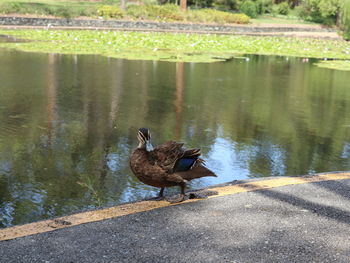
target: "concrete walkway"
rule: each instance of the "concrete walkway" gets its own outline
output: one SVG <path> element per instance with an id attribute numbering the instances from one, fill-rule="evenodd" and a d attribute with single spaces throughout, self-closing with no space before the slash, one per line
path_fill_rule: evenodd
<path id="1" fill-rule="evenodd" d="M 0 230 L 0 240 L 10 239 L 0 242 L 0 262 L 234 262 L 238 263 L 255 262 L 339 262 L 348 263 L 350 258 L 350 173 L 336 173 L 332 174 L 320 174 L 313 177 L 288 178 L 271 178 L 238 182 L 214 188 L 219 194 L 203 200 L 189 200 L 180 204 L 172 205 L 165 201 L 146 201 L 89 212 L 17 227 Z M 35 225 L 39 228 L 38 234 L 25 236 L 28 229 L 35 229 Z M 84 216 L 95 222 L 89 223 L 83 220 Z M 48 226 L 47 230 L 40 228 L 40 224 Z M 97 214 L 105 215 L 105 220 Z"/>

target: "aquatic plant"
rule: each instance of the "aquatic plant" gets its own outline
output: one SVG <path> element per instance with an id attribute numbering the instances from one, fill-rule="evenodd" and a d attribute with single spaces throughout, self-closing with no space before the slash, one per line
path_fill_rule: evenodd
<path id="1" fill-rule="evenodd" d="M 101 31 L 87 30 L 83 31 L 41 30 L 0 30 L 0 34 L 14 36 L 18 38 L 34 40 L 30 42 L 12 43 L 0 43 L 0 47 L 14 48 L 25 51 L 70 54 L 98 54 L 111 57 L 140 60 L 140 59 L 149 60 L 195 62 L 209 62 L 222 61 L 237 55 L 248 54 L 256 54 L 290 56 L 330 59 L 337 59 L 346 60 L 342 65 L 350 63 L 350 43 L 345 41 L 337 40 L 277 37 L 268 37 L 225 35 L 208 35 L 177 33 L 160 33 Z"/>

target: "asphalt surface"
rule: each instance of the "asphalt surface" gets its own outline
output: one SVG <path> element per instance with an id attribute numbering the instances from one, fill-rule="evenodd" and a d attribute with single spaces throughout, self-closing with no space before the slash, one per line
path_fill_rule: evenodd
<path id="1" fill-rule="evenodd" d="M 287 186 L 241 193 L 201 200 L 201 201 L 165 207 L 97 222 L 80 225 L 40 234 L 0 242 L 0 262 L 172 262 L 233 262 L 237 263 L 256 262 L 350 262 L 350 179 L 345 180 L 327 181 Z"/>

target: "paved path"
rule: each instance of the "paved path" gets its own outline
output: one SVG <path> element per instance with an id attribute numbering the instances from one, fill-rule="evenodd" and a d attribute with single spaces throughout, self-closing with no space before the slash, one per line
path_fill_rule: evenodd
<path id="1" fill-rule="evenodd" d="M 51 230 L 39 229 L 38 234 L 13 239 L 16 233 L 20 235 L 32 228 L 34 224 L 0 230 L 0 239 L 11 239 L 0 243 L 0 262 L 234 262 L 238 263 L 255 262 L 350 262 L 350 173 L 339 173 L 335 174 L 322 174 L 314 177 L 288 178 L 270 178 L 262 180 L 250 180 L 216 188 L 218 195 L 202 200 L 192 200 L 176 205 L 170 205 L 165 201 L 149 201 L 132 204 L 64 217 L 57 220 L 54 226 L 55 220 L 43 221 L 47 225 L 51 224 Z M 106 220 L 83 224 L 76 223 L 89 214 L 90 221 L 101 220 L 97 214 L 105 214 Z M 56 228 L 58 230 L 47 232 Z"/>

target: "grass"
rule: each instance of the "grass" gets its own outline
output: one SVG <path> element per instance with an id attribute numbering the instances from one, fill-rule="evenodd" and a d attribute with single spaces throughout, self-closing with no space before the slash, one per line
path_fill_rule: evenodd
<path id="1" fill-rule="evenodd" d="M 97 8 L 106 1 L 101 1 L 97 2 L 85 1 L 63 0 L 65 1 L 57 0 L 34 0 L 0 0 L 0 14 L 16 13 L 21 14 L 50 15 L 64 17 L 91 16 L 97 16 Z"/>
<path id="2" fill-rule="evenodd" d="M 318 23 L 310 22 L 311 21 L 306 21 L 300 18 L 296 9 L 290 9 L 289 13 L 287 15 L 283 15 L 275 13 L 268 13 L 261 15 L 254 19 L 252 19 L 252 22 L 258 24 L 264 23 L 269 24 L 279 24 L 300 25 L 319 25 Z"/>
<path id="3" fill-rule="evenodd" d="M 94 6 L 101 5 L 101 3 L 108 3 L 111 1 L 103 1 L 105 0 L 97 1 L 87 1 L 69 0 L 1 0 L 1 3 L 21 3 L 25 4 L 32 3 L 40 3 L 44 4 L 61 5 L 83 6 Z"/>
<path id="4" fill-rule="evenodd" d="M 0 4 L 11 4 L 15 5 L 19 7 L 31 6 L 35 7 L 36 6 L 42 6 L 51 7 L 49 6 L 58 7 L 67 7 L 75 9 L 80 8 L 94 8 L 96 9 L 105 2 L 103 1 L 78 1 L 70 0 L 72 1 L 66 0 L 33 0 L 0 0 Z"/>
<path id="5" fill-rule="evenodd" d="M 255 24 L 281 24 L 300 25 L 319 25 L 319 24 L 302 20 L 297 17 L 293 16 L 281 16 L 261 15 L 254 19 L 251 19 L 251 22 Z"/>
<path id="6" fill-rule="evenodd" d="M 320 58 L 347 60 L 339 62 L 338 67 L 347 70 L 350 64 L 350 42 L 343 41 L 278 37 L 233 36 L 223 35 L 206 35 L 190 34 L 126 32 L 110 31 L 65 31 L 59 30 L 55 31 L 45 30 L 0 30 L 1 34 L 34 41 L 17 43 L 0 43 L 0 47 L 14 48 L 22 51 L 71 54 L 98 54 L 111 57 L 138 60 L 151 60 L 197 62 L 212 62 L 225 60 L 228 58 L 245 54 L 257 54 Z M 321 66 L 333 68 L 334 61 L 324 61 Z"/>

